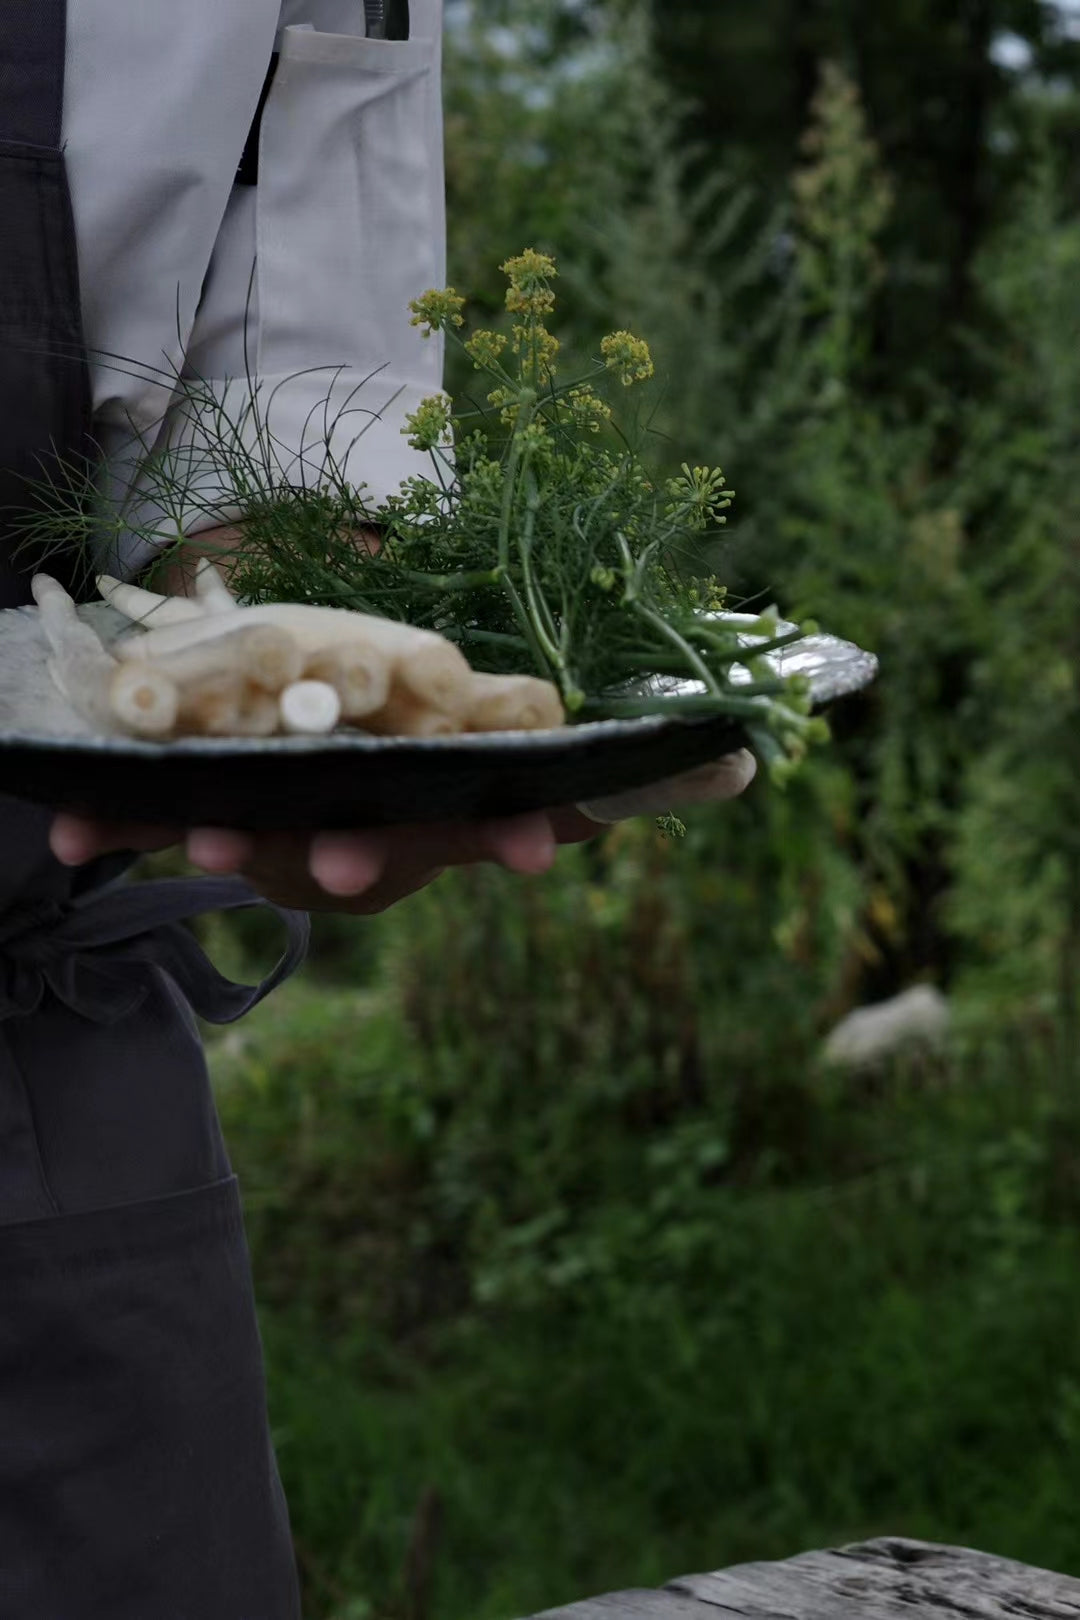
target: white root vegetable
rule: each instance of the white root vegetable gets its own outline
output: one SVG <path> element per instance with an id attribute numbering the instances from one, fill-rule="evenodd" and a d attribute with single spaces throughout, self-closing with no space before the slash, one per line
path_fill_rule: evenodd
<path id="1" fill-rule="evenodd" d="M 449 724 L 425 723 L 426 728 L 442 734 L 463 729 L 472 693 L 473 672 L 461 651 L 436 633 L 374 616 L 306 604 L 267 604 L 236 608 L 189 623 L 166 626 L 117 645 L 117 656 L 157 659 L 242 626 L 259 625 L 286 632 L 295 639 L 305 660 L 321 659 L 335 651 L 355 650 L 384 659 L 390 678 L 387 719 L 377 729 L 415 736 L 419 710 L 441 715 Z M 349 700 L 349 717 L 371 727 L 378 709 Z M 408 729 L 402 730 L 390 718 L 399 711 L 408 714 Z M 321 679 L 318 667 L 306 671 Z"/>
<path id="2" fill-rule="evenodd" d="M 420 738 L 432 738 L 460 734 L 460 726 L 449 717 L 432 710 L 424 711 L 417 710 L 415 715 L 398 734 Z"/>
<path id="3" fill-rule="evenodd" d="M 472 671 L 463 654 L 449 642 L 437 637 L 433 643 L 418 644 L 395 658 L 392 666 L 391 699 L 397 694 L 404 700 L 440 713 L 453 721 L 455 731 L 463 728 L 471 697 Z"/>
<path id="4" fill-rule="evenodd" d="M 279 696 L 262 689 L 249 685 L 244 695 L 239 714 L 238 729 L 234 734 L 250 737 L 268 737 L 280 732 L 280 701 Z"/>
<path id="5" fill-rule="evenodd" d="M 173 653 L 154 660 L 139 659 L 136 655 L 138 643 L 127 661 L 152 663 L 173 678 L 181 687 L 216 680 L 251 680 L 268 689 L 277 690 L 298 676 L 301 656 L 290 637 L 267 626 L 249 626 L 209 640 L 196 642 Z"/>
<path id="6" fill-rule="evenodd" d="M 115 651 L 122 661 L 157 664 L 175 674 L 178 680 L 206 679 L 216 674 L 240 673 L 264 690 L 275 693 L 301 676 L 304 658 L 294 638 L 278 626 L 250 622 L 237 614 L 228 619 L 204 620 L 132 637 L 116 644 Z M 151 642 L 163 649 L 152 656 Z M 168 643 L 158 641 L 158 637 L 169 636 Z M 212 625 L 209 635 L 203 632 Z"/>
<path id="7" fill-rule="evenodd" d="M 256 689 L 276 698 L 277 726 L 299 731 L 327 731 L 343 720 L 381 735 L 440 736 L 466 731 L 553 729 L 566 721 L 557 687 L 533 676 L 502 676 L 474 673 L 459 648 L 434 632 L 350 610 L 302 604 L 238 605 L 209 559 L 199 563 L 196 580 L 197 600 L 178 603 L 179 614 L 119 643 L 114 650 L 121 661 L 158 665 L 180 687 L 179 729 L 242 734 L 270 726 L 266 704 L 252 706 Z M 148 622 L 149 614 L 170 610 L 171 601 L 103 577 L 101 589 L 113 605 Z M 325 719 L 333 707 L 326 690 L 334 692 L 338 713 L 333 722 Z M 298 689 L 319 688 L 319 696 Z"/>
<path id="8" fill-rule="evenodd" d="M 97 728 L 106 731 L 115 729 L 109 695 L 110 682 L 117 665 L 92 628 L 78 618 L 74 601 L 57 580 L 39 573 L 32 580 L 31 587 L 50 652 L 47 666 L 53 683 L 75 711 Z"/>
<path id="9" fill-rule="evenodd" d="M 191 681 L 180 687 L 180 705 L 176 723 L 176 734 L 198 734 L 214 736 L 242 735 L 245 730 L 243 717 L 250 687 L 240 673 L 232 673 Z M 148 663 L 145 667 L 155 669 L 160 666 Z"/>
<path id="10" fill-rule="evenodd" d="M 449 688 L 467 689 L 472 673 L 466 660 L 457 648 L 437 633 L 375 616 L 308 604 L 262 604 L 234 607 L 228 612 L 206 616 L 200 620 L 150 630 L 138 642 L 138 656 L 155 658 L 200 640 L 222 634 L 227 629 L 249 624 L 267 624 L 289 631 L 305 654 L 316 656 L 331 647 L 354 645 L 379 650 L 397 670 L 408 662 L 411 669 L 421 649 L 426 649 L 441 668 Z"/>
<path id="11" fill-rule="evenodd" d="M 169 625 L 184 624 L 206 617 L 206 607 L 196 599 L 161 595 L 121 581 L 105 574 L 97 578 L 98 589 L 103 599 L 118 611 L 134 622 L 154 629 Z"/>
<path id="12" fill-rule="evenodd" d="M 116 664 L 109 685 L 109 705 L 113 719 L 124 730 L 138 736 L 165 737 L 174 731 L 180 710 L 180 695 L 176 683 L 160 669 L 148 664 L 129 662 Z"/>
<path id="13" fill-rule="evenodd" d="M 459 718 L 419 701 L 406 690 L 395 684 L 386 703 L 375 713 L 363 720 L 363 728 L 378 735 L 420 737 L 446 736 L 458 734 L 464 729 Z"/>
<path id="14" fill-rule="evenodd" d="M 282 727 L 288 734 L 326 735 L 334 730 L 342 716 L 341 700 L 334 686 L 324 681 L 304 679 L 287 686 L 280 695 L 279 705 Z"/>
<path id="15" fill-rule="evenodd" d="M 304 655 L 295 638 L 282 628 L 267 624 L 243 624 L 237 630 L 229 632 L 220 639 L 224 643 L 235 643 L 238 649 L 240 661 L 249 681 L 263 691 L 276 696 L 283 688 L 301 677 L 304 666 Z"/>
<path id="16" fill-rule="evenodd" d="M 268 625 L 245 625 L 208 640 L 196 641 L 155 660 L 136 657 L 141 637 L 126 649 L 119 666 L 130 672 L 125 683 L 114 683 L 113 708 L 125 729 L 136 729 L 141 734 L 270 735 L 278 728 L 277 694 L 300 676 L 303 659 L 293 639 L 285 632 Z M 174 708 L 162 695 L 153 707 L 150 693 L 165 693 L 161 682 L 171 682 L 178 698 Z"/>
<path id="17" fill-rule="evenodd" d="M 390 690 L 390 667 L 384 656 L 375 650 L 349 646 L 336 646 L 306 658 L 304 665 L 304 679 L 330 685 L 340 700 L 341 718 L 349 722 L 361 722 L 386 705 Z"/>
<path id="18" fill-rule="evenodd" d="M 475 672 L 472 679 L 472 698 L 466 720 L 466 728 L 471 731 L 536 730 L 556 728 L 565 723 L 565 713 L 558 690 L 553 683 L 529 675 L 497 675 Z"/>
<path id="19" fill-rule="evenodd" d="M 278 697 L 255 686 L 240 675 L 234 673 L 225 678 L 219 677 L 177 688 L 177 708 L 170 727 L 153 735 L 173 737 L 193 736 L 228 737 L 269 737 L 281 729 Z M 119 666 L 135 687 L 141 682 L 143 691 L 161 677 L 158 664 L 131 662 Z M 151 734 L 144 716 L 141 728 L 142 734 Z M 130 717 L 125 716 L 125 729 L 135 729 Z M 167 711 L 163 711 L 162 720 L 167 719 Z"/>
<path id="20" fill-rule="evenodd" d="M 200 559 L 196 566 L 195 577 L 195 595 L 204 613 L 215 615 L 232 611 L 237 607 L 237 600 L 225 583 L 218 569 L 210 558 L 205 557 Z"/>

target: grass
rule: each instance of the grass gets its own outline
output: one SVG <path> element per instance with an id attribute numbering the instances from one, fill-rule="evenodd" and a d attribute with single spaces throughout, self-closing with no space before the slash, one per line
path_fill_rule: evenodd
<path id="1" fill-rule="evenodd" d="M 1080 1215 L 1078 1135 L 1048 1059 L 1022 1068 L 1005 1049 L 937 1074 L 853 1091 L 791 1075 L 804 1107 L 776 1116 L 778 1133 L 797 1119 L 799 1153 L 781 1152 L 755 1176 L 715 1147 L 731 1120 L 718 1099 L 687 1118 L 644 1125 L 612 1098 L 608 1120 L 585 1115 L 607 1140 L 595 1191 L 570 1167 L 549 1193 L 524 1160 L 544 1134 L 501 1114 L 502 1141 L 487 1140 L 466 1072 L 448 1103 L 445 1052 L 435 1070 L 389 994 L 301 987 L 261 1011 L 241 1042 L 215 1048 L 223 1115 L 247 1199 L 269 1367 L 272 1417 L 313 1620 L 509 1620 L 599 1591 L 657 1583 L 675 1574 L 888 1532 L 970 1544 L 1063 1570 L 1080 1572 Z M 546 1092 L 533 1105 L 558 1112 L 558 1094 Z M 551 1119 L 564 1153 L 572 1135 Z M 520 1157 L 517 1193 L 506 1189 Z"/>
<path id="2" fill-rule="evenodd" d="M 871 1288 L 842 1261 L 824 1294 L 794 1287 L 794 1258 L 823 1234 L 810 1224 L 786 1256 L 788 1275 L 759 1278 L 760 1299 L 711 1322 L 679 1313 L 632 1336 L 586 1311 L 574 1321 L 494 1320 L 434 1368 L 405 1368 L 395 1380 L 376 1376 L 361 1344 L 319 1349 L 278 1324 L 268 1338 L 282 1464 L 313 1594 L 328 1568 L 341 1588 L 372 1594 L 379 1613 L 403 1613 L 401 1582 L 417 1506 L 426 1487 L 438 1491 L 445 1507 L 431 1614 L 463 1620 L 504 1620 L 602 1590 L 657 1583 L 674 1574 L 887 1532 L 969 1544 L 1075 1571 L 1080 1553 L 1074 1506 L 1080 1471 L 1075 1429 L 1078 1374 L 1074 1240 L 1052 1244 L 1023 1283 L 988 1300 L 977 1279 L 933 1293 L 887 1278 Z"/>

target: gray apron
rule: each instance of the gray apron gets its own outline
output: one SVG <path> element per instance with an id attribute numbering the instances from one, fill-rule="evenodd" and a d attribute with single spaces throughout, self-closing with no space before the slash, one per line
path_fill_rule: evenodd
<path id="1" fill-rule="evenodd" d="M 213 970 L 182 921 L 199 912 L 257 903 L 238 879 L 127 884 L 122 860 L 71 873 L 50 858 L 46 813 L 0 796 L 0 1551 L 0 1615 L 6 1620 L 297 1620 L 299 1605 L 287 1517 L 269 1439 L 262 1362 L 238 1198 L 216 1118 L 193 1012 L 222 1023 L 237 1018 L 297 966 L 306 944 L 306 921 L 285 912 L 289 949 L 270 978 L 254 989 L 230 984 Z M 60 139 L 66 17 L 64 0 L 0 0 L 0 508 L 27 504 L 25 477 L 89 455 L 90 393 L 80 314 L 75 239 Z M 0 607 L 25 602 L 31 558 L 14 557 L 10 515 L 0 509 Z"/>

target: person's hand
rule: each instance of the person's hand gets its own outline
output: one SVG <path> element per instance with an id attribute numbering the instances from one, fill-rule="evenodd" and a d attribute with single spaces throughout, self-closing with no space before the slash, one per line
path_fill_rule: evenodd
<path id="1" fill-rule="evenodd" d="M 213 874 L 241 873 L 264 898 L 297 909 L 368 915 L 378 913 L 427 885 L 448 867 L 488 862 L 525 876 L 549 870 L 560 846 L 597 837 L 606 823 L 626 816 L 732 798 L 744 790 L 754 775 L 754 758 L 743 752 L 666 782 L 583 810 L 570 807 L 499 821 L 423 825 L 347 832 L 249 834 L 220 829 L 187 829 L 98 823 L 64 813 L 54 818 L 50 841 L 54 855 L 66 865 L 79 865 L 109 852 L 128 851 L 144 853 L 182 844 L 192 865 Z"/>

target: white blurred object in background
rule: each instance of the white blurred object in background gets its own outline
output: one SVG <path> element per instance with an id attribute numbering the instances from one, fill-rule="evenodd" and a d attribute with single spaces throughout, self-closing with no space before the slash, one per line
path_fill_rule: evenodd
<path id="1" fill-rule="evenodd" d="M 823 1056 L 829 1065 L 851 1069 L 861 1069 L 874 1067 L 901 1053 L 939 1051 L 944 1044 L 950 1029 L 950 1009 L 943 994 L 931 985 L 917 985 L 889 1000 L 857 1009 L 835 1026 L 825 1041 Z"/>

